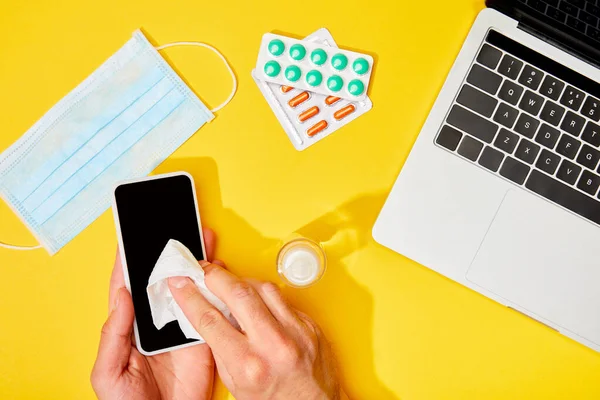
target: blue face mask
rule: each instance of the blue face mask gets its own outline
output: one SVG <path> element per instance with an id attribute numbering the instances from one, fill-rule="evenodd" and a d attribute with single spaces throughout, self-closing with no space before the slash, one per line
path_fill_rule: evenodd
<path id="1" fill-rule="evenodd" d="M 235 76 L 222 55 L 208 45 L 192 42 L 175 43 L 155 49 L 138 30 L 131 40 L 74 90 L 57 104 L 13 145 L 0 155 L 0 195 L 29 228 L 42 245 L 50 254 L 54 254 L 103 213 L 110 205 L 111 191 L 118 181 L 145 176 L 180 146 L 202 126 L 214 118 L 212 111 L 217 111 L 230 101 L 236 90 Z M 221 105 L 212 110 L 207 108 L 160 55 L 157 50 L 175 45 L 195 45 L 210 48 L 222 58 L 234 79 L 234 88 L 228 99 Z M 0 246 L 18 249 L 25 248 L 0 244 Z"/>

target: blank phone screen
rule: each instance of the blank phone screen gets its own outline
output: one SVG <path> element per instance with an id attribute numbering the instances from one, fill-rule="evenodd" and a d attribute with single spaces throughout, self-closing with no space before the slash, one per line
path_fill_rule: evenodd
<path id="1" fill-rule="evenodd" d="M 116 204 L 127 268 L 141 347 L 148 353 L 196 341 L 185 337 L 176 321 L 170 322 L 159 330 L 154 326 L 146 289 L 152 271 L 163 249 L 170 239 L 178 240 L 188 248 L 199 261 L 205 259 L 205 253 L 202 244 L 192 180 L 183 174 L 175 176 L 121 185 L 115 191 Z"/>

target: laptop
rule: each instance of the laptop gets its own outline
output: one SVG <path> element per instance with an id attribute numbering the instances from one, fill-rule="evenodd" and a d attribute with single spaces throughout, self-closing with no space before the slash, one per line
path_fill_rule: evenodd
<path id="1" fill-rule="evenodd" d="M 600 350 L 600 0 L 487 0 L 487 7 L 478 16 L 421 131 L 373 229 L 373 236 L 377 242 L 508 307 L 512 308 L 595 350 Z"/>

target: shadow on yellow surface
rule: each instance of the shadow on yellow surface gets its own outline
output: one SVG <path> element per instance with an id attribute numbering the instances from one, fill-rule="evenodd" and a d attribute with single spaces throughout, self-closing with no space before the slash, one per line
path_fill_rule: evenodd
<path id="1" fill-rule="evenodd" d="M 348 272 L 348 268 L 354 264 L 354 255 L 370 241 L 370 230 L 386 195 L 382 192 L 358 197 L 290 233 L 297 233 L 321 243 L 325 248 L 328 260 L 327 270 L 321 282 L 310 288 L 301 290 L 287 287 L 283 290 L 294 306 L 308 312 L 322 326 L 338 355 L 342 372 L 345 365 L 361 365 L 360 382 L 346 380 L 345 385 L 351 398 L 365 398 L 382 400 L 397 399 L 379 380 L 374 369 L 372 336 L 373 328 L 373 297 Z M 222 204 L 218 171 L 215 161 L 209 158 L 168 159 L 155 170 L 156 174 L 180 171 L 186 171 L 194 177 L 203 225 L 215 229 L 219 237 L 217 256 L 223 257 L 232 271 L 241 276 L 251 276 L 275 281 L 279 280 L 274 266 L 276 255 L 286 238 L 273 238 L 264 236 L 233 211 Z M 228 397 L 221 386 L 215 389 L 215 398 L 223 399 Z M 343 335 L 334 335 L 333 332 L 347 332 Z"/>

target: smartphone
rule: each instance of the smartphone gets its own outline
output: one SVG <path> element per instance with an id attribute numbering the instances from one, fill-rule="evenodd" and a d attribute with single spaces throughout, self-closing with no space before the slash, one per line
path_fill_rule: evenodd
<path id="1" fill-rule="evenodd" d="M 152 271 L 161 253 L 169 240 L 174 239 L 185 245 L 199 261 L 206 259 L 205 249 L 193 178 L 187 172 L 178 172 L 122 182 L 114 190 L 113 211 L 119 243 L 125 282 L 132 296 L 135 314 L 134 333 L 138 350 L 143 354 L 149 356 L 198 344 L 198 340 L 186 338 L 176 321 L 172 321 L 159 330 L 154 325 L 146 289 Z"/>

